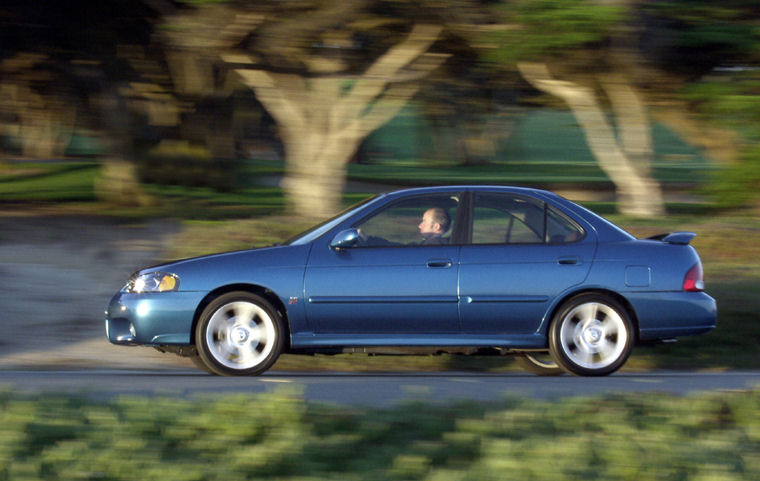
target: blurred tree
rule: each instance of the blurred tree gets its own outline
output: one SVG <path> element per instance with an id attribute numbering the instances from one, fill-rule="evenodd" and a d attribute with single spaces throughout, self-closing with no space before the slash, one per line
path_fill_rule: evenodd
<path id="1" fill-rule="evenodd" d="M 57 77 L 54 66 L 46 54 L 35 52 L 19 52 L 0 61 L 0 110 L 3 114 L 0 129 L 5 134 L 18 139 L 22 156 L 35 159 L 61 158 L 72 136 L 76 114 L 75 110 L 70 108 L 67 92 L 54 88 Z"/>
<path id="2" fill-rule="evenodd" d="M 107 3 L 78 0 L 68 2 L 5 0 L 0 6 L 0 115 L 14 126 L 12 134 L 19 140 L 22 154 L 36 158 L 62 157 L 74 129 L 87 129 L 88 133 L 102 136 L 110 147 L 102 153 L 103 167 L 96 191 L 120 203 L 140 203 L 143 199 L 131 163 L 129 145 L 132 132 L 128 113 L 119 97 L 119 87 L 129 83 L 133 71 L 120 59 L 119 49 L 126 45 L 145 44 L 153 12 L 136 0 L 121 0 Z"/>
<path id="3" fill-rule="evenodd" d="M 431 53 L 430 49 L 440 36 L 441 27 L 421 21 L 405 31 L 404 26 L 413 23 L 393 16 L 369 2 L 336 3 L 315 1 L 299 3 L 295 9 L 280 9 L 257 31 L 248 49 L 227 53 L 222 56 L 234 69 L 244 84 L 250 87 L 278 124 L 286 155 L 286 173 L 283 186 L 293 211 L 305 216 L 324 217 L 338 211 L 346 175 L 346 166 L 366 136 L 395 116 L 420 88 L 419 81 L 445 61 L 445 55 Z M 379 47 L 385 48 L 385 52 L 372 55 Z M 371 40 L 375 48 L 367 48 Z"/>
<path id="4" fill-rule="evenodd" d="M 447 58 L 428 51 L 439 37 L 441 26 L 405 20 L 401 10 L 413 8 L 404 3 L 391 1 L 386 5 L 371 0 L 340 3 L 317 0 L 306 0 L 283 4 L 279 2 L 190 1 L 179 4 L 157 0 L 145 0 L 163 14 L 155 37 L 163 50 L 170 79 L 169 83 L 155 79 L 129 86 L 129 96 L 140 101 L 151 123 L 169 127 L 180 124 L 204 102 L 215 117 L 203 126 L 215 155 L 229 155 L 234 149 L 228 110 L 220 107 L 218 100 L 230 96 L 236 84 L 250 88 L 278 125 L 285 152 L 286 171 L 283 185 L 292 210 L 304 216 L 326 217 L 339 209 L 348 163 L 366 136 L 392 118 L 419 89 L 419 81 Z M 150 65 L 135 66 L 149 80 L 151 71 L 161 69 L 161 63 L 154 60 Z M 192 135 L 185 129 L 180 136 Z"/>
<path id="5" fill-rule="evenodd" d="M 145 0 L 157 13 L 149 44 L 125 49 L 123 55 L 140 78 L 119 89 L 131 111 L 144 121 L 143 132 L 135 132 L 138 156 L 137 165 L 141 180 L 155 183 L 213 187 L 220 190 L 228 190 L 238 186 L 237 142 L 235 119 L 240 118 L 235 112 L 237 97 L 227 81 L 227 72 L 220 57 L 221 53 L 231 50 L 257 27 L 264 17 L 232 3 L 206 2 L 176 2 L 157 0 Z"/>
<path id="6" fill-rule="evenodd" d="M 153 36 L 154 47 L 161 55 L 146 56 L 136 68 L 143 73 L 143 84 L 133 86 L 130 93 L 139 100 L 150 124 L 172 133 L 175 137 L 205 146 L 213 158 L 230 159 L 236 157 L 232 107 L 233 91 L 227 81 L 227 72 L 220 56 L 234 48 L 257 28 L 265 18 L 262 13 L 250 11 L 244 6 L 216 1 L 207 2 L 195 0 L 178 4 L 169 1 L 145 0 L 162 14 Z"/>
<path id="7" fill-rule="evenodd" d="M 463 166 L 487 164 L 497 158 L 499 147 L 510 137 L 516 124 L 516 119 L 524 109 L 517 105 L 518 87 L 513 78 L 509 79 L 482 68 L 478 60 L 477 51 L 467 44 L 468 31 L 475 23 L 468 25 L 446 21 L 444 25 L 447 33 L 446 39 L 440 47 L 451 54 L 451 60 L 430 75 L 425 86 L 414 99 L 415 105 L 431 127 L 431 141 L 422 144 L 422 155 L 434 165 L 443 162 L 455 162 Z M 465 30 L 464 37 L 459 30 Z"/>
<path id="8" fill-rule="evenodd" d="M 633 41 L 629 1 L 591 2 L 580 0 L 515 0 L 501 3 L 494 8 L 494 14 L 501 24 L 490 26 L 480 40 L 484 60 L 510 69 L 516 65 L 522 76 L 536 89 L 559 98 L 569 106 L 583 130 L 590 148 L 601 168 L 615 185 L 618 197 L 618 209 L 623 213 L 636 216 L 651 216 L 660 214 L 665 210 L 659 184 L 652 178 L 650 165 L 653 154 L 650 123 L 642 96 L 631 80 L 631 70 L 635 70 L 638 60 Z M 607 115 L 607 105 L 611 105 L 614 121 Z"/>

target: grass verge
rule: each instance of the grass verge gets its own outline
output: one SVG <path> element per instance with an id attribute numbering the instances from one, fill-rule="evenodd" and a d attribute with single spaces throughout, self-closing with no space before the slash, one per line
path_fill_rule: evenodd
<path id="1" fill-rule="evenodd" d="M 29 163 L 14 167 L 0 172 L 0 201 L 25 201 L 48 202 L 77 202 L 86 201 L 91 202 L 95 200 L 93 185 L 98 171 L 98 164 L 90 162 L 63 162 L 61 163 Z"/>

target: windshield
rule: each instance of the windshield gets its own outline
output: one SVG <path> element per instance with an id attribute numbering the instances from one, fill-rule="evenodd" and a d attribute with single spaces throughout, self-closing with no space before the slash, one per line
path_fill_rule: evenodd
<path id="1" fill-rule="evenodd" d="M 355 213 L 358 209 L 380 197 L 382 194 L 372 196 L 360 202 L 349 207 L 333 217 L 283 242 L 283 245 L 300 245 L 308 243 L 314 240 Z"/>

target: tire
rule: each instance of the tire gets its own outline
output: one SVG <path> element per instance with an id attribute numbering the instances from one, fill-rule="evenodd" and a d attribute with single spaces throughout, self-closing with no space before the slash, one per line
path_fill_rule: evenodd
<path id="1" fill-rule="evenodd" d="M 214 373 L 227 376 L 249 376 L 261 374 L 274 364 L 283 349 L 285 331 L 281 317 L 277 312 L 265 299 L 247 292 L 232 292 L 220 296 L 211 302 L 202 312 L 195 333 L 196 346 L 200 360 Z"/>
<path id="2" fill-rule="evenodd" d="M 200 355 L 197 354 L 189 357 L 190 360 L 195 367 L 209 374 L 216 375 L 217 373 L 211 369 L 209 367 L 201 358 Z"/>
<path id="3" fill-rule="evenodd" d="M 625 363 L 631 352 L 634 342 L 634 334 L 633 325 L 627 312 L 618 302 L 608 296 L 601 294 L 582 294 L 567 301 L 556 313 L 549 330 L 549 344 L 551 356 L 560 367 L 573 374 L 581 376 L 604 376 L 616 371 Z"/>
<path id="4" fill-rule="evenodd" d="M 516 353 L 515 360 L 520 366 L 527 371 L 540 376 L 555 376 L 563 374 L 565 371 L 550 357 L 549 353 L 537 352 Z"/>

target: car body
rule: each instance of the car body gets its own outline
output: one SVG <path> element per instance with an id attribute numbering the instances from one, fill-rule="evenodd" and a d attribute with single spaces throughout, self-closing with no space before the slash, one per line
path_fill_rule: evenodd
<path id="1" fill-rule="evenodd" d="M 450 186 L 408 189 L 377 195 L 280 245 L 181 260 L 137 271 L 113 298 L 106 311 L 107 338 L 116 345 L 146 345 L 192 358 L 200 368 L 219 375 L 254 375 L 269 369 L 281 352 L 308 353 L 368 352 L 383 353 L 430 353 L 447 352 L 516 354 L 526 368 L 539 374 L 606 375 L 622 367 L 635 343 L 664 340 L 711 331 L 716 326 L 717 303 L 703 291 L 701 260 L 689 242 L 696 234 L 680 232 L 639 240 L 593 212 L 548 191 L 506 186 Z M 448 215 L 438 225 L 446 230 L 433 244 L 420 237 L 423 215 L 434 206 Z"/>

